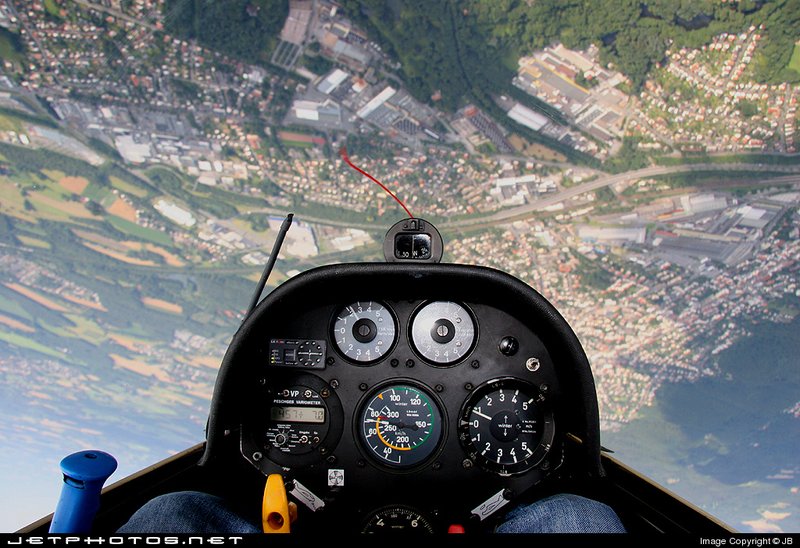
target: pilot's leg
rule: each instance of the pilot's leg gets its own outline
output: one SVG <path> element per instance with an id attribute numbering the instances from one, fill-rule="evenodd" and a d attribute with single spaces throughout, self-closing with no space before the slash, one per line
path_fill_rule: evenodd
<path id="1" fill-rule="evenodd" d="M 221 533 L 225 534 L 242 533 L 260 533 L 261 529 L 240 516 L 221 498 L 204 493 L 187 491 L 167 494 L 152 499 L 133 514 L 128 522 L 119 529 L 118 533 L 126 534 L 137 533 L 195 533 L 200 534 Z"/>
<path id="2" fill-rule="evenodd" d="M 603 503 L 572 494 L 559 494 L 535 502 L 531 504 L 517 507 L 506 516 L 506 521 L 495 530 L 499 533 L 622 533 L 627 532 L 613 509 Z"/>

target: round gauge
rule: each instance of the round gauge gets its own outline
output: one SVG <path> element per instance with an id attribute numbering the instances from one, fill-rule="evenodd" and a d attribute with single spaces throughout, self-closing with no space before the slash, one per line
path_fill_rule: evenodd
<path id="1" fill-rule="evenodd" d="M 448 365 L 456 363 L 468 355 L 476 340 L 476 327 L 471 315 L 463 305 L 452 302 L 439 301 L 426 304 L 416 312 L 412 321 L 410 332 L 413 345 L 417 352 L 426 360 L 436 365 Z"/>
<path id="2" fill-rule="evenodd" d="M 279 380 L 274 384 L 266 383 L 257 387 L 256 395 L 247 402 L 248 410 L 242 425 L 241 450 L 244 457 L 260 469 L 268 462 L 284 466 L 299 466 L 310 465 L 322 460 L 331 452 L 338 442 L 342 433 L 344 420 L 341 402 L 336 393 L 327 383 L 317 376 L 308 374 L 296 374 L 283 382 Z"/>
<path id="3" fill-rule="evenodd" d="M 317 391 L 309 387 L 300 385 L 294 385 L 277 391 L 269 405 L 269 417 L 266 430 L 266 438 L 268 445 L 278 452 L 295 456 L 313 452 L 325 437 L 329 428 L 328 411 L 326 403 Z"/>
<path id="4" fill-rule="evenodd" d="M 361 532 L 364 533 L 392 533 L 433 534 L 434 530 L 429 521 L 420 513 L 410 508 L 401 506 L 395 506 L 382 509 L 375 512 L 368 518 Z"/>
<path id="5" fill-rule="evenodd" d="M 413 386 L 402 384 L 392 384 L 380 389 L 372 394 L 363 406 L 359 415 L 359 434 L 362 442 L 369 454 L 381 464 L 394 468 L 410 468 L 422 463 L 434 454 L 442 437 L 443 430 L 441 412 L 432 397 L 426 391 Z"/>
<path id="6" fill-rule="evenodd" d="M 505 378 L 490 381 L 477 388 L 466 401 L 461 413 L 459 424 L 459 440 L 470 458 L 486 469 L 501 475 L 508 475 L 524 472 L 536 466 L 546 455 L 552 444 L 555 430 L 551 411 L 545 403 L 545 399 L 534 385 L 518 379 Z"/>
<path id="7" fill-rule="evenodd" d="M 333 324 L 332 336 L 338 349 L 344 357 L 352 361 L 363 364 L 372 363 L 384 357 L 392 347 L 395 341 L 397 329 L 393 315 L 386 307 L 379 303 L 370 301 L 352 303 L 344 307 L 336 314 Z"/>

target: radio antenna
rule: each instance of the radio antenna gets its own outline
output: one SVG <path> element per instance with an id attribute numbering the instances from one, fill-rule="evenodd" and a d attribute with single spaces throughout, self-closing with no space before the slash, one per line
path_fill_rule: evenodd
<path id="1" fill-rule="evenodd" d="M 281 226 L 277 237 L 255 292 L 252 297 L 247 311 L 242 321 L 248 317 L 256 307 L 261 299 L 261 295 L 265 287 L 270 274 L 275 264 L 284 239 L 292 223 L 293 215 L 291 212 L 286 217 Z"/>

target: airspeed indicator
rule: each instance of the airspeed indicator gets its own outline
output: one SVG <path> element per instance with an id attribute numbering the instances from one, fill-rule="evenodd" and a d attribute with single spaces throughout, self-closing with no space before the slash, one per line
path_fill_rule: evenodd
<path id="1" fill-rule="evenodd" d="M 442 421 L 440 409 L 430 394 L 420 388 L 404 384 L 393 384 L 380 389 L 369 398 L 363 406 L 359 416 L 359 437 L 368 454 L 381 464 L 394 468 L 407 468 L 416 466 L 427 460 L 436 450 L 442 437 Z"/>

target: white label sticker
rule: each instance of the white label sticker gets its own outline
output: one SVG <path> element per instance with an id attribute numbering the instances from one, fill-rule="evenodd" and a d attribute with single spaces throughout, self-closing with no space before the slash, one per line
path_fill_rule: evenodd
<path id="1" fill-rule="evenodd" d="M 500 508 L 509 503 L 509 500 L 503 497 L 503 490 L 500 491 L 472 510 L 472 514 L 477 515 L 481 521 L 488 517 Z"/>
<path id="2" fill-rule="evenodd" d="M 296 499 L 313 511 L 316 511 L 325 506 L 324 502 L 306 487 L 296 480 L 293 480 L 293 487 L 290 492 Z"/>
<path id="3" fill-rule="evenodd" d="M 344 485 L 344 469 L 328 469 L 328 487 L 338 487 Z"/>

